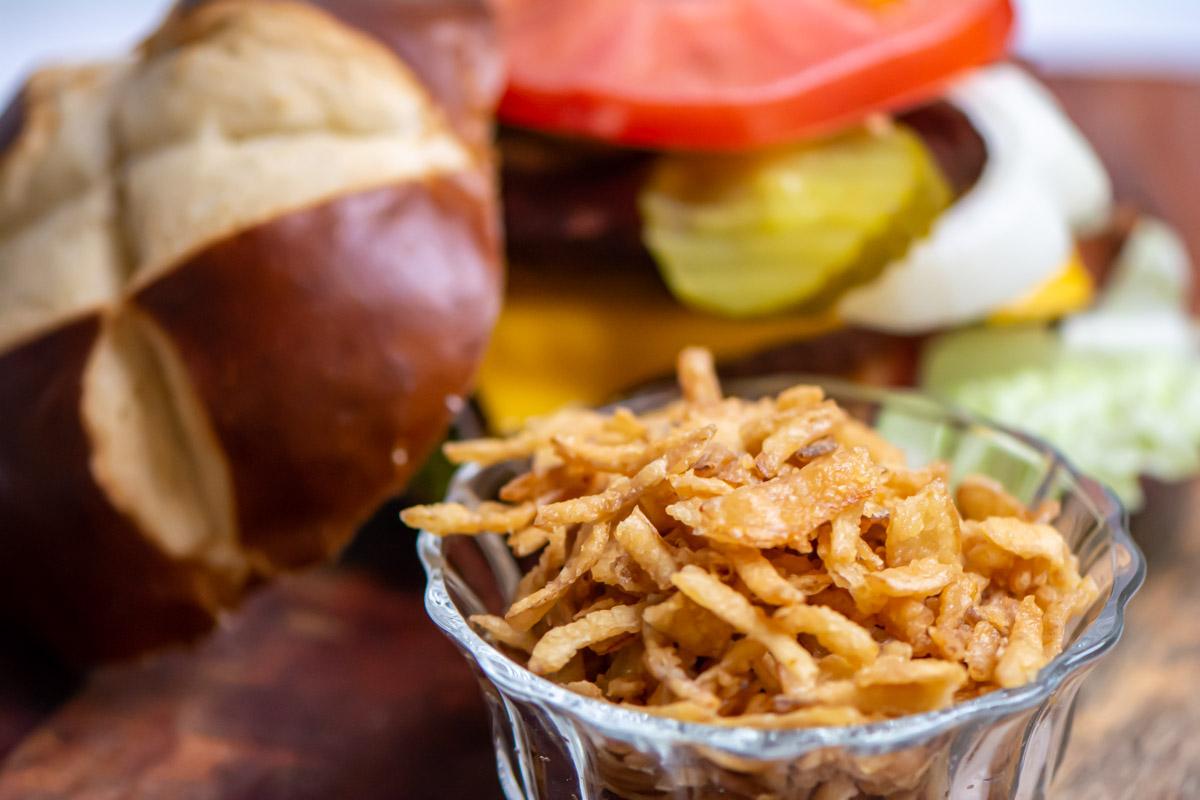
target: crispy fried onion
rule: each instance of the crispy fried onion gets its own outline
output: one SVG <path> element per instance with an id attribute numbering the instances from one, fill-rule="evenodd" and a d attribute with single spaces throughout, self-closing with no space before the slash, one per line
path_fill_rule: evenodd
<path id="1" fill-rule="evenodd" d="M 518 459 L 524 469 L 501 488 L 498 503 L 422 505 L 403 511 L 404 522 L 439 535 L 498 533 L 528 566 L 504 615 L 472 615 L 472 627 L 531 670 L 596 701 L 623 703 L 680 720 L 771 728 L 856 724 L 934 710 L 979 693 L 1026 684 L 1060 651 L 1076 620 L 1095 602 L 1098 590 L 1053 524 L 1059 506 L 1051 499 L 1030 510 L 993 478 L 969 475 L 953 486 L 944 463 L 908 467 L 903 453 L 812 386 L 795 386 L 770 399 L 724 398 L 707 351 L 686 350 L 678 362 L 683 400 L 645 414 L 569 410 L 533 421 L 513 437 L 452 443 L 446 446 L 451 460 L 489 464 Z M 817 794 L 831 798 L 858 795 L 854 784 L 834 777 L 822 783 Z"/>

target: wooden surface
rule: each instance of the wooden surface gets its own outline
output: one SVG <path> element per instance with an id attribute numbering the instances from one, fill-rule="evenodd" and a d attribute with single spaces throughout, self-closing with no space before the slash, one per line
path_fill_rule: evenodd
<path id="1" fill-rule="evenodd" d="M 133 800 L 269 800 L 321 798 L 466 798 L 492 800 L 499 797 L 484 706 L 468 665 L 425 617 L 412 542 L 378 530 L 351 553 L 351 561 L 371 569 L 342 568 L 291 579 L 261 591 L 198 651 L 168 653 L 138 664 L 107 669 L 81 681 L 50 667 L 26 646 L 11 639 L 0 651 L 0 752 L 9 754 L 0 769 L 0 800 Z M 1138 517 L 1135 532 L 1150 561 L 1150 578 L 1131 608 L 1125 639 L 1086 683 L 1056 799 L 1200 798 L 1200 580 L 1200 486 L 1153 491 L 1148 513 Z M 1200 126 L 1200 86 L 1146 82 L 1058 80 L 1051 82 L 1111 168 L 1120 196 L 1182 226 L 1194 256 L 1200 252 L 1200 152 L 1194 148 Z"/>
<path id="2" fill-rule="evenodd" d="M 1200 130 L 1200 75 L 1192 82 L 1127 79 L 1046 78 L 1047 82 L 1099 153 L 1111 175 L 1119 201 L 1172 222 L 1185 237 L 1194 262 L 1200 262 Z M 1193 295 L 1200 300 L 1200 291 Z"/>
<path id="3" fill-rule="evenodd" d="M 1158 504 L 1136 520 L 1135 534 L 1149 562 L 1147 582 L 1131 605 L 1122 642 L 1084 683 L 1070 747 L 1058 781 L 1059 797 L 1074 800 L 1200 798 L 1200 692 L 1195 688 L 1200 669 L 1200 564 L 1200 486 L 1187 491 L 1176 487 L 1150 499 Z"/>
<path id="4" fill-rule="evenodd" d="M 1058 783 L 1056 798 L 1075 800 L 1200 798 L 1200 581 L 1200 484 L 1187 488 L 1159 488 L 1148 497 L 1147 512 L 1135 518 L 1134 533 L 1149 561 L 1148 581 L 1131 606 L 1123 641 L 1084 684 L 1072 740 Z M 1200 135 L 1200 85 L 1134 80 L 1057 79 L 1050 84 L 1100 153 L 1113 177 L 1119 199 L 1173 222 L 1187 239 L 1192 259 L 1200 265 Z M 1200 308 L 1200 279 L 1193 291 L 1193 308 Z"/>
<path id="5" fill-rule="evenodd" d="M 262 592 L 196 652 L 173 652 L 139 664 L 102 671 L 18 745 L 0 771 L 0 800 L 158 800 L 334 800 L 338 798 L 498 798 L 486 711 L 469 668 L 450 643 L 427 621 L 416 580 L 397 588 L 358 572 L 341 570 L 286 580 Z"/>

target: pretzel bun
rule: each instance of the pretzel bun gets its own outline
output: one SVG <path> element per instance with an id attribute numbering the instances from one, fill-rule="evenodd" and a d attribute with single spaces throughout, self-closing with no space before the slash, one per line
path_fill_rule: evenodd
<path id="1" fill-rule="evenodd" d="M 318 562 L 336 553 L 371 510 L 402 487 L 440 437 L 467 393 L 498 309 L 503 282 L 491 165 L 482 136 L 493 97 L 453 107 L 454 122 L 391 46 L 315 7 L 298 3 L 212 0 L 177 9 L 134 57 L 120 63 L 37 72 L 0 120 L 0 607 L 8 621 L 30 628 L 76 664 L 122 657 L 204 632 L 251 585 L 281 570 Z M 449 55 L 442 65 L 430 49 L 425 56 L 447 86 L 453 69 L 479 68 Z M 466 25 L 461 2 L 443 25 Z"/>

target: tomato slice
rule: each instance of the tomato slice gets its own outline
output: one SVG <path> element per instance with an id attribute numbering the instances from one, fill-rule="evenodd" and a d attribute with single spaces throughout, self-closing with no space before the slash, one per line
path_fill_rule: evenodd
<path id="1" fill-rule="evenodd" d="M 633 146 L 718 151 L 738 150 L 795 140 L 832 131 L 862 119 L 869 112 L 889 110 L 935 96 L 947 79 L 964 69 L 994 60 L 1004 53 L 1014 14 L 1007 0 L 498 0 L 501 30 L 509 63 L 509 81 L 500 109 L 501 118 L 513 124 Z"/>

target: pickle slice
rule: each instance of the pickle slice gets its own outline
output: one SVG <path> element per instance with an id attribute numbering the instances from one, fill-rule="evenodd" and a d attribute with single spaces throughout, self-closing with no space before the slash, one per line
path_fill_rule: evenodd
<path id="1" fill-rule="evenodd" d="M 661 157 L 640 196 L 644 240 L 674 296 L 689 306 L 728 316 L 756 316 L 792 310 L 820 310 L 850 288 L 873 279 L 926 231 L 951 199 L 950 189 L 918 135 L 900 125 L 890 125 L 879 131 L 858 129 L 830 139 L 746 155 L 673 155 Z"/>

